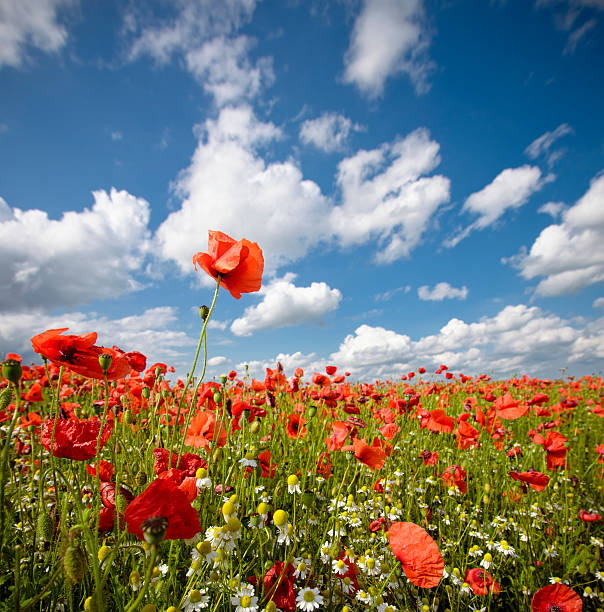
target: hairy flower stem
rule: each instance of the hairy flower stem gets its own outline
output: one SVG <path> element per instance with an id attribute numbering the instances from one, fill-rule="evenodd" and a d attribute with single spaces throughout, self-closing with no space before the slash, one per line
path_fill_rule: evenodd
<path id="1" fill-rule="evenodd" d="M 20 392 L 18 384 L 9 383 L 9 385 L 15 389 L 16 399 L 15 408 L 11 419 L 2 450 L 2 454 L 0 458 L 0 546 L 4 550 L 5 522 L 5 495 L 6 473 L 6 469 L 8 461 L 8 450 L 11 444 L 13 432 L 19 412 L 20 404 Z"/>
<path id="2" fill-rule="evenodd" d="M 127 607 L 125 612 L 133 612 L 138 609 L 139 604 L 141 603 L 148 589 L 150 582 L 153 569 L 157 555 L 158 546 L 154 543 L 151 547 L 151 555 L 148 561 L 148 564 L 146 569 L 144 583 L 138 594 L 137 598 Z"/>
<path id="3" fill-rule="evenodd" d="M 171 466 L 171 461 L 174 444 L 183 402 L 192 379 L 194 375 L 195 369 L 201 348 L 204 341 L 207 326 L 216 303 L 219 289 L 221 276 L 219 275 L 212 303 L 203 324 L 194 360 L 188 377 L 180 398 L 178 406 L 177 413 L 169 445 L 168 466 Z M 183 441 L 191 417 L 192 407 L 190 407 L 187 414 L 183 437 Z M 207 358 L 207 352 L 204 350 L 204 361 L 202 374 L 200 378 L 200 383 L 205 373 Z M 181 441 L 180 450 L 184 442 Z"/>

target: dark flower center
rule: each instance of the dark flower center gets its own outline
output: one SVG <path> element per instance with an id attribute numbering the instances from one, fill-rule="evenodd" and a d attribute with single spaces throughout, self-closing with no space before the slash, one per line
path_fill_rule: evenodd
<path id="1" fill-rule="evenodd" d="M 73 364 L 81 358 L 77 354 L 77 347 L 73 345 L 68 345 L 67 347 L 61 348 L 60 353 L 60 359 L 68 363 Z"/>

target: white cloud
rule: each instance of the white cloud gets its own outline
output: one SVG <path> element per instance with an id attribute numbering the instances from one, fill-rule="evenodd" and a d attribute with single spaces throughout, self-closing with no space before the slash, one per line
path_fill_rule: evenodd
<path id="1" fill-rule="evenodd" d="M 3 0 L 0 4 L 0 66 L 20 67 L 26 57 L 28 45 L 46 52 L 57 52 L 65 45 L 67 38 L 67 31 L 63 24 L 59 23 L 59 13 L 64 9 L 77 4 L 77 0 Z"/>
<path id="2" fill-rule="evenodd" d="M 224 356 L 215 356 L 208 359 L 207 364 L 208 367 L 213 368 L 224 365 L 225 364 L 229 362 L 228 358 Z"/>
<path id="3" fill-rule="evenodd" d="M 247 55 L 252 42 L 245 36 L 240 36 L 236 38 L 217 37 L 186 53 L 186 63 L 189 70 L 203 86 L 205 90 L 214 97 L 216 105 L 221 107 L 226 104 L 256 97 L 260 93 L 262 86 L 271 84 L 274 80 L 271 58 L 260 58 L 253 67 Z"/>
<path id="4" fill-rule="evenodd" d="M 592 307 L 597 308 L 604 308 L 604 297 L 600 297 L 602 298 L 598 298 L 593 302 Z"/>
<path id="5" fill-rule="evenodd" d="M 547 296 L 559 295 L 578 291 L 589 285 L 604 281 L 604 174 L 600 174 L 590 181 L 590 188 L 575 204 L 563 213 L 561 223 L 546 227 L 535 240 L 528 253 L 522 252 L 515 256 L 504 261 L 517 267 L 524 278 L 529 279 L 544 277 L 537 286 L 536 294 Z"/>
<path id="6" fill-rule="evenodd" d="M 537 209 L 539 213 L 548 214 L 552 217 L 555 218 L 559 217 L 560 215 L 566 207 L 563 202 L 548 202 Z"/>
<path id="7" fill-rule="evenodd" d="M 191 365 L 196 340 L 179 331 L 173 329 L 180 319 L 177 310 L 172 307 L 158 307 L 145 310 L 142 314 L 115 319 L 93 313 L 72 312 L 59 315 L 48 315 L 41 311 L 26 313 L 20 312 L 0 314 L 0 359 L 7 352 L 16 352 L 22 355 L 26 364 L 34 360 L 39 363 L 40 359 L 33 351 L 30 341 L 31 337 L 48 329 L 69 328 L 68 333 L 78 334 L 92 332 L 98 332 L 97 344 L 103 346 L 117 346 L 126 351 L 139 351 L 148 357 L 147 366 L 157 362 L 163 362 L 176 367 L 183 372 Z"/>
<path id="8" fill-rule="evenodd" d="M 559 375 L 559 369 L 571 366 L 577 374 L 600 371 L 604 352 L 604 317 L 586 323 L 579 321 L 572 322 L 540 309 L 520 304 L 506 306 L 493 317 L 482 317 L 479 321 L 468 323 L 454 317 L 437 332 L 414 341 L 408 335 L 380 327 L 361 325 L 353 333 L 346 336 L 336 351 L 324 358 L 313 353 L 280 354 L 274 359 L 251 362 L 249 368 L 263 376 L 265 367 L 274 367 L 277 361 L 281 362 L 287 375 L 291 375 L 296 367 L 302 367 L 308 377 L 313 371 L 323 371 L 325 365 L 332 364 L 352 373 L 351 379 L 372 380 L 390 377 L 396 379 L 403 373 L 423 365 L 429 370 L 443 363 L 455 371 L 471 375 L 485 373 L 500 377 L 526 373 L 531 376 L 554 377 Z"/>
<path id="9" fill-rule="evenodd" d="M 148 54 L 160 65 L 168 63 L 175 55 L 182 58 L 188 70 L 214 99 L 217 106 L 252 98 L 260 93 L 262 86 L 272 84 L 274 77 L 271 58 L 261 57 L 253 65 L 248 56 L 254 41 L 245 35 L 235 36 L 234 32 L 251 20 L 257 0 L 178 0 L 173 7 L 175 14 L 171 19 L 156 19 L 154 25 L 149 25 L 150 20 L 130 11 L 126 17 L 126 31 L 136 33 L 130 48 L 129 59 L 133 60 Z"/>
<path id="10" fill-rule="evenodd" d="M 349 118 L 337 113 L 323 113 L 319 118 L 304 121 L 300 130 L 300 140 L 305 144 L 311 144 L 320 149 L 328 153 L 343 150 L 348 142 L 351 130 L 360 131 L 361 127 L 353 123 Z"/>
<path id="11" fill-rule="evenodd" d="M 499 173 L 492 182 L 481 190 L 470 195 L 465 201 L 462 211 L 480 215 L 475 221 L 455 236 L 443 242 L 446 247 L 453 247 L 470 234 L 474 230 L 482 230 L 496 222 L 507 210 L 518 208 L 525 204 L 534 193 L 538 191 L 548 182 L 554 179 L 553 174 L 542 178 L 541 170 L 535 166 L 524 165 L 517 168 L 508 168 Z"/>
<path id="12" fill-rule="evenodd" d="M 596 27 L 598 21 L 594 18 L 593 18 L 586 21 L 580 26 L 574 30 L 570 34 L 563 52 L 565 55 L 574 53 L 579 43 L 586 35 L 589 31 Z"/>
<path id="13" fill-rule="evenodd" d="M 220 2 L 213 0 L 175 0 L 172 4 L 173 17 L 169 18 L 148 17 L 132 11 L 126 14 L 126 30 L 130 33 L 134 33 L 135 37 L 130 49 L 130 58 L 135 59 L 143 55 L 149 55 L 161 65 L 170 61 L 174 53 L 185 53 L 200 46 L 214 36 L 228 35 L 239 28 L 250 20 L 255 8 L 256 0 L 224 0 Z"/>
<path id="14" fill-rule="evenodd" d="M 109 298 L 140 287 L 135 275 L 141 268 L 148 247 L 150 206 L 147 202 L 128 193 L 112 188 L 109 194 L 103 190 L 93 192 L 94 204 L 92 208 L 77 212 L 65 212 L 60 220 L 50 220 L 46 211 L 10 209 L 4 200 L 0 201 L 0 260 L 4 262 L 0 268 L 0 311 L 31 309 L 49 310 L 58 307 L 72 308 L 95 299 Z"/>
<path id="15" fill-rule="evenodd" d="M 263 300 L 258 304 L 247 308 L 242 316 L 234 320 L 230 329 L 236 336 L 248 336 L 258 330 L 300 325 L 306 323 L 320 323 L 324 315 L 338 308 L 342 295 L 338 289 L 333 289 L 323 282 L 313 282 L 309 287 L 301 287 L 294 285 L 295 275 L 290 273 L 279 279 L 273 280 L 270 284 L 263 287 L 260 292 L 263 296 Z"/>
<path id="16" fill-rule="evenodd" d="M 388 263 L 407 256 L 420 241 L 429 221 L 440 205 L 450 199 L 450 180 L 440 175 L 426 176 L 440 163 L 439 144 L 431 139 L 427 130 L 420 128 L 411 133 L 405 138 L 369 151 L 363 150 L 341 161 L 338 167 L 337 182 L 342 194 L 342 205 L 334 208 L 331 215 L 331 226 L 344 247 L 364 243 L 377 237 L 380 249 L 375 257 L 379 263 Z"/>
<path id="17" fill-rule="evenodd" d="M 445 299 L 458 299 L 465 300 L 468 294 L 468 290 L 466 286 L 459 288 L 452 287 L 448 282 L 439 282 L 431 289 L 426 285 L 422 286 L 418 288 L 418 295 L 421 300 L 428 301 L 441 301 Z"/>
<path id="18" fill-rule="evenodd" d="M 117 131 L 112 131 L 110 135 L 112 141 L 120 141 L 123 139 L 123 135 L 122 132 L 115 130 Z"/>
<path id="19" fill-rule="evenodd" d="M 362 9 L 355 22 L 351 38 L 350 46 L 345 55 L 345 65 L 344 82 L 353 83 L 364 93 L 371 97 L 376 97 L 382 94 L 386 80 L 391 76 L 401 73 L 407 74 L 412 81 L 418 94 L 429 90 L 428 77 L 433 68 L 433 64 L 426 55 L 430 40 L 430 34 L 426 23 L 423 0 L 365 0 Z"/>
<path id="20" fill-rule="evenodd" d="M 194 270 L 191 260 L 193 253 L 206 250 L 208 229 L 217 229 L 239 239 L 245 237 L 258 243 L 264 251 L 266 273 L 270 275 L 281 265 L 301 258 L 313 247 L 330 236 L 330 229 L 327 224 L 329 205 L 316 183 L 304 179 L 300 170 L 293 161 L 266 163 L 256 151 L 260 146 L 281 136 L 281 131 L 274 124 L 259 122 L 248 107 L 222 109 L 217 120 L 207 120 L 200 132 L 200 140 L 189 167 L 181 173 L 176 188 L 185 198 L 180 209 L 170 214 L 159 228 L 156 235 L 162 256 L 175 261 L 183 272 L 188 274 Z"/>
<path id="21" fill-rule="evenodd" d="M 543 155 L 546 159 L 550 168 L 560 159 L 564 152 L 563 149 L 551 150 L 552 145 L 559 139 L 566 135 L 574 133 L 574 129 L 566 123 L 563 123 L 554 130 L 550 132 L 546 132 L 529 144 L 525 150 L 525 152 L 530 158 L 534 160 Z"/>

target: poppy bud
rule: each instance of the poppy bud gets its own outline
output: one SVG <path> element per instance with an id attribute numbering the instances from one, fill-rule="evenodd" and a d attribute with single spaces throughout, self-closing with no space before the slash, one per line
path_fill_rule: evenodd
<path id="1" fill-rule="evenodd" d="M 204 322 L 207 318 L 209 314 L 209 309 L 206 305 L 202 305 L 199 309 L 199 315 Z"/>
<path id="2" fill-rule="evenodd" d="M 87 560 L 85 554 L 78 545 L 69 544 L 65 552 L 63 560 L 63 565 L 65 573 L 72 582 L 76 584 L 81 582 L 86 572 L 87 564 Z"/>
<path id="3" fill-rule="evenodd" d="M 112 361 L 112 357 L 110 354 L 106 353 L 101 353 L 98 358 L 99 364 L 103 372 L 106 374 L 109 369 L 111 366 Z"/>
<path id="4" fill-rule="evenodd" d="M 260 423 L 258 420 L 256 420 L 252 422 L 250 428 L 250 432 L 253 434 L 257 434 L 260 429 L 261 424 Z"/>
<path id="5" fill-rule="evenodd" d="M 121 513 L 124 513 L 127 507 L 129 502 L 123 494 L 119 493 L 116 497 L 115 499 L 116 505 L 117 510 Z"/>
<path id="6" fill-rule="evenodd" d="M 307 412 L 309 418 L 313 418 L 315 416 L 317 412 L 317 408 L 314 406 L 310 406 Z"/>
<path id="7" fill-rule="evenodd" d="M 43 511 L 38 517 L 37 524 L 37 537 L 41 540 L 47 542 L 51 540 L 53 536 L 54 530 L 54 524 L 49 514 Z"/>
<path id="8" fill-rule="evenodd" d="M 217 404 L 218 404 L 221 402 L 222 398 L 222 396 L 220 392 L 215 392 L 213 395 L 214 402 Z"/>
<path id="9" fill-rule="evenodd" d="M 160 516 L 152 516 L 141 522 L 141 527 L 145 541 L 150 544 L 155 545 L 159 544 L 164 538 L 168 524 L 167 518 Z"/>
<path id="10" fill-rule="evenodd" d="M 12 389 L 8 385 L 0 394 L 0 412 L 4 411 L 12 401 L 12 394 L 13 396 Z"/>
<path id="11" fill-rule="evenodd" d="M 22 368 L 20 362 L 14 359 L 8 359 L 2 363 L 2 373 L 3 377 L 14 384 L 18 384 L 22 374 Z"/>
<path id="12" fill-rule="evenodd" d="M 157 366 L 155 370 L 155 374 L 156 378 L 158 378 L 160 377 L 162 372 L 161 367 Z"/>
<path id="13" fill-rule="evenodd" d="M 220 380 L 222 385 L 224 386 L 226 383 L 227 379 L 227 375 L 224 375 L 224 374 L 220 376 Z"/>
<path id="14" fill-rule="evenodd" d="M 136 423 L 136 417 L 132 411 L 128 409 L 128 410 L 125 411 L 124 416 L 124 422 L 129 425 L 132 425 Z"/>
<path id="15" fill-rule="evenodd" d="M 136 485 L 141 487 L 145 485 L 147 482 L 147 476 L 145 472 L 141 470 L 135 476 L 135 481 Z"/>
<path id="16" fill-rule="evenodd" d="M 150 389 L 147 387 L 143 387 L 141 393 L 142 397 L 146 399 L 149 399 L 150 395 Z"/>

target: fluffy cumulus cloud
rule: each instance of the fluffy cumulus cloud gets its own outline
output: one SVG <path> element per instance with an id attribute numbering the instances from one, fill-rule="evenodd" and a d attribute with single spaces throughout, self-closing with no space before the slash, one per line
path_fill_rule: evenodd
<path id="1" fill-rule="evenodd" d="M 537 166 L 524 165 L 517 168 L 508 168 L 499 173 L 492 182 L 479 191 L 472 194 L 467 198 L 461 211 L 479 215 L 477 219 L 470 225 L 453 237 L 444 242 L 444 246 L 451 247 L 456 245 L 474 230 L 482 230 L 490 226 L 503 216 L 507 210 L 518 208 L 526 204 L 532 195 L 539 190 L 548 182 L 554 179 L 553 175 L 542 176 L 541 170 Z"/>
<path id="2" fill-rule="evenodd" d="M 55 52 L 60 50 L 65 44 L 67 40 L 67 31 L 65 27 L 60 21 L 61 12 L 70 7 L 77 5 L 77 0 L 1 0 L 0 5 L 0 67 L 5 66 L 20 67 L 27 56 L 28 47 L 36 48 L 46 52 Z"/>
<path id="3" fill-rule="evenodd" d="M 337 182 L 342 194 L 342 204 L 333 209 L 330 220 L 334 233 L 344 247 L 365 243 L 371 239 L 377 239 L 380 248 L 376 256 L 377 262 L 388 263 L 407 256 L 420 241 L 432 217 L 440 205 L 448 201 L 450 197 L 450 180 L 442 175 L 425 176 L 433 171 L 440 162 L 439 144 L 431 139 L 427 130 L 419 128 L 406 137 L 369 151 L 363 150 L 341 161 L 338 168 Z"/>
<path id="4" fill-rule="evenodd" d="M 456 299 L 465 300 L 468 294 L 468 290 L 466 286 L 459 288 L 452 287 L 448 282 L 439 282 L 432 288 L 426 285 L 422 286 L 418 288 L 418 295 L 421 300 L 428 301 L 441 301 L 445 299 Z"/>
<path id="5" fill-rule="evenodd" d="M 228 0 L 217 2 L 210 0 L 179 0 L 172 5 L 172 14 L 169 18 L 151 19 L 140 10 L 127 12 L 124 29 L 132 38 L 128 59 L 134 60 L 146 55 L 160 64 L 166 64 L 175 56 L 181 58 L 188 70 L 214 99 L 218 106 L 257 96 L 263 86 L 272 84 L 274 77 L 271 58 L 263 57 L 253 63 L 248 56 L 254 41 L 245 35 L 236 35 L 237 30 L 251 20 L 256 4 L 256 0 Z"/>
<path id="6" fill-rule="evenodd" d="M 337 350 L 327 357 L 309 356 L 300 354 L 288 355 L 286 372 L 290 373 L 299 365 L 320 369 L 327 364 L 333 364 L 364 380 L 388 377 L 397 377 L 420 366 L 435 368 L 443 363 L 453 370 L 462 371 L 467 374 L 492 373 L 496 376 L 506 377 L 515 373 L 539 376 L 556 376 L 559 368 L 570 366 L 583 373 L 600 369 L 604 350 L 604 317 L 588 323 L 578 324 L 543 311 L 537 307 L 522 305 L 505 307 L 493 317 L 484 317 L 476 322 L 467 323 L 454 317 L 436 333 L 412 340 L 408 335 L 380 327 L 361 325 L 353 333 L 346 336 Z M 257 362 L 274 368 L 275 361 Z"/>
<path id="7" fill-rule="evenodd" d="M 50 310 L 57 307 L 72 308 L 95 299 L 113 297 L 141 287 L 136 276 L 142 265 L 147 251 L 149 235 L 148 227 L 150 208 L 147 202 L 126 192 L 111 189 L 110 193 L 101 190 L 93 193 L 94 203 L 91 209 L 85 209 L 81 212 L 68 211 L 58 220 L 50 219 L 45 211 L 12 209 L 4 201 L 0 201 L 0 259 L 4 262 L 0 269 L 0 312 L 13 310 L 36 309 Z"/>
<path id="8" fill-rule="evenodd" d="M 175 331 L 174 327 L 179 319 L 177 310 L 172 307 L 157 307 L 146 310 L 140 314 L 114 319 L 93 313 L 72 312 L 60 315 L 48 315 L 41 311 L 28 313 L 18 312 L 0 314 L 0 349 L 4 352 L 16 352 L 22 355 L 26 364 L 32 361 L 39 363 L 40 359 L 33 351 L 30 340 L 31 337 L 48 329 L 69 328 L 68 333 L 78 334 L 92 332 L 98 332 L 97 344 L 104 346 L 117 346 L 126 351 L 136 350 L 146 355 L 148 367 L 155 362 L 163 362 L 176 367 L 183 372 L 190 366 L 189 357 L 194 350 L 196 341 L 181 331 Z M 1 353 L 0 359 L 5 356 Z"/>
<path id="9" fill-rule="evenodd" d="M 423 0 L 364 0 L 361 11 L 354 24 L 349 48 L 345 56 L 344 82 L 355 84 L 362 92 L 371 97 L 376 97 L 382 94 L 387 78 L 402 73 L 407 74 L 413 83 L 417 92 L 422 93 L 428 90 L 428 78 L 434 66 L 426 53 L 430 42 L 430 33 L 426 23 Z"/>
<path id="10" fill-rule="evenodd" d="M 258 304 L 247 308 L 242 316 L 234 320 L 230 329 L 236 336 L 247 336 L 261 329 L 269 329 L 300 325 L 306 323 L 320 323 L 324 315 L 338 308 L 342 295 L 338 289 L 333 289 L 323 282 L 313 282 L 310 286 L 304 287 L 296 286 L 293 282 L 295 278 L 294 274 L 289 273 L 282 278 L 276 279 L 261 289 L 262 301 Z"/>
<path id="11" fill-rule="evenodd" d="M 358 131 L 361 129 L 359 125 L 353 123 L 349 118 L 337 113 L 324 113 L 317 118 L 304 121 L 300 130 L 300 140 L 305 144 L 309 144 L 328 153 L 343 150 L 347 144 L 351 131 Z"/>
<path id="12" fill-rule="evenodd" d="M 180 208 L 170 214 L 158 229 L 156 236 L 162 257 L 175 261 L 184 273 L 190 273 L 192 269 L 191 254 L 206 250 L 208 229 L 218 229 L 238 239 L 245 237 L 257 242 L 263 250 L 265 258 L 265 270 L 269 276 L 279 266 L 302 257 L 313 247 L 329 237 L 330 229 L 319 220 L 328 218 L 329 204 L 316 183 L 304 179 L 298 166 L 292 161 L 266 163 L 258 151 L 263 145 L 281 137 L 281 130 L 271 123 L 259 122 L 249 107 L 228 108 L 222 110 L 217 120 L 207 120 L 200 130 L 200 140 L 189 167 L 182 172 L 177 182 L 177 191 L 184 199 Z"/>
<path id="13" fill-rule="evenodd" d="M 272 83 L 274 79 L 271 58 L 260 58 L 253 66 L 248 57 L 248 53 L 251 46 L 251 40 L 245 36 L 239 36 L 231 39 L 221 36 L 206 42 L 200 47 L 191 50 L 186 53 L 186 64 L 189 70 L 203 86 L 205 90 L 213 96 L 215 101 L 218 106 L 244 99 L 250 99 L 256 97 L 264 86 Z"/>
<path id="14" fill-rule="evenodd" d="M 574 205 L 563 212 L 560 223 L 550 225 L 542 230 L 528 252 L 522 252 L 515 256 L 504 260 L 518 268 L 525 279 L 541 278 L 536 288 L 536 295 L 551 296 L 577 292 L 587 286 L 604 281 L 604 174 L 601 173 L 591 181 L 589 189 Z"/>

